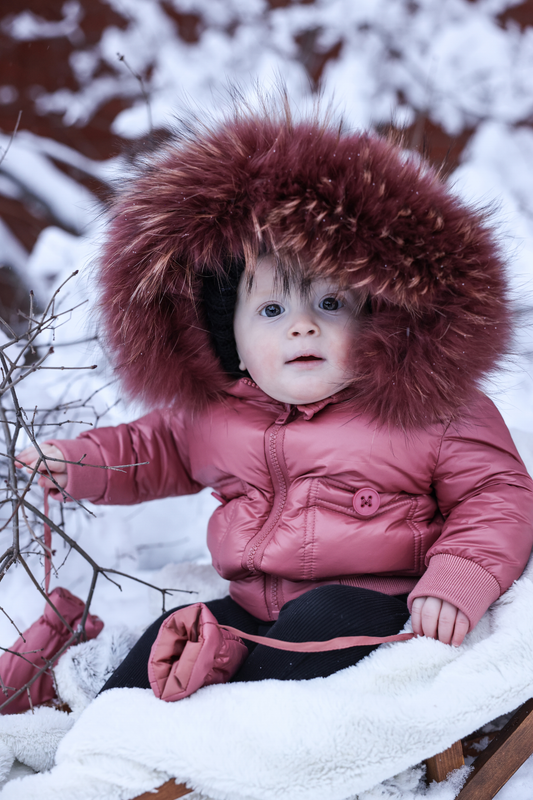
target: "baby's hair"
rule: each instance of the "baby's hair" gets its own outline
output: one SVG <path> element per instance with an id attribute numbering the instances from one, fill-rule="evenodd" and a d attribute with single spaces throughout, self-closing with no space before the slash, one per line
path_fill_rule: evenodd
<path id="1" fill-rule="evenodd" d="M 309 297 L 314 279 L 324 280 L 322 276 L 311 273 L 298 254 L 287 253 L 262 247 L 259 252 L 257 258 L 248 260 L 244 266 L 246 281 L 246 291 L 251 292 L 253 286 L 255 269 L 258 262 L 263 258 L 270 256 L 274 270 L 274 290 L 284 296 L 295 290 L 304 298 Z M 354 291 L 356 300 L 353 313 L 356 317 L 370 310 L 369 296 L 368 292 L 360 288 L 354 289 L 347 280 L 342 283 L 332 279 L 332 286 L 341 294 L 348 291 Z M 350 278 L 348 273 L 345 278 Z"/>

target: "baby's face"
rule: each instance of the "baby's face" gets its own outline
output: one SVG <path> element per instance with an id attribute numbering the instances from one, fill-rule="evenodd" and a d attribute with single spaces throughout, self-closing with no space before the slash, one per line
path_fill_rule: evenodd
<path id="1" fill-rule="evenodd" d="M 297 288 L 284 292 L 276 283 L 274 266 L 270 255 L 259 259 L 253 278 L 252 289 L 248 291 L 245 276 L 241 278 L 234 320 L 234 333 L 242 370 L 247 370 L 256 384 L 269 396 L 279 401 L 298 405 L 316 402 L 330 396 L 348 385 L 352 377 L 349 366 L 357 329 L 357 311 L 360 305 L 354 291 L 340 291 L 338 285 L 327 280 L 313 281 L 308 295 L 301 295 Z"/>

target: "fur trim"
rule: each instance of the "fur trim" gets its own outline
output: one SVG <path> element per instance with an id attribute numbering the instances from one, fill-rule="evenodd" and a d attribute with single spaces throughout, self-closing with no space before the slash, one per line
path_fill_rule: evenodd
<path id="1" fill-rule="evenodd" d="M 115 202 L 109 238 L 102 259 L 103 311 L 111 350 L 128 393 L 157 406 L 177 402 L 195 410 L 222 396 L 230 384 L 212 349 L 201 308 L 201 274 L 207 270 L 222 273 L 229 254 L 244 257 L 249 265 L 264 247 L 294 260 L 310 275 L 329 276 L 370 293 L 373 313 L 364 317 L 353 352 L 356 406 L 385 423 L 411 428 L 447 418 L 466 402 L 509 345 L 511 329 L 503 266 L 495 239 L 482 213 L 467 208 L 447 190 L 434 170 L 386 139 L 366 133 L 344 133 L 340 128 L 314 120 L 294 123 L 286 113 L 238 113 L 212 129 L 204 127 L 174 139 L 155 154 Z"/>

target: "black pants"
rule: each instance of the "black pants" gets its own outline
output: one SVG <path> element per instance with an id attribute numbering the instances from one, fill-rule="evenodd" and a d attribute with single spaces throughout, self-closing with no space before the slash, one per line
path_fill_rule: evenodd
<path id="1" fill-rule="evenodd" d="M 388 636 L 399 632 L 409 617 L 405 596 L 391 596 L 369 590 L 339 585 L 327 585 L 310 591 L 283 605 L 277 622 L 269 623 L 255 618 L 229 597 L 206 603 L 218 622 L 238 628 L 244 632 L 295 642 L 322 641 L 340 636 L 357 635 Z M 327 676 L 356 663 L 377 646 L 357 646 L 343 650 L 315 653 L 299 653 L 280 651 L 267 646 L 245 642 L 250 654 L 231 682 L 254 681 L 270 678 L 281 680 L 303 680 Z M 163 620 L 177 609 L 172 609 L 161 616 L 147 629 L 122 663 L 109 679 L 101 691 L 119 687 L 150 688 L 147 667 L 150 651 Z"/>

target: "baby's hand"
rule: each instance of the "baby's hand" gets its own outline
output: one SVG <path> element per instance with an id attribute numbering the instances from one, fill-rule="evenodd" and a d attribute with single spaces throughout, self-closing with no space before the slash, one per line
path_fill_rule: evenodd
<path id="1" fill-rule="evenodd" d="M 444 643 L 458 646 L 462 643 L 469 628 L 469 621 L 465 614 L 453 605 L 436 597 L 418 597 L 412 603 L 412 626 L 415 634 L 437 639 Z"/>
<path id="2" fill-rule="evenodd" d="M 67 466 L 64 460 L 64 455 L 56 446 L 48 444 L 43 444 L 39 447 L 47 460 L 39 465 L 38 470 L 41 474 L 38 481 L 39 486 L 49 489 L 58 488 L 49 478 L 47 472 L 47 467 L 60 487 L 65 488 L 67 481 Z M 29 446 L 16 455 L 15 466 L 20 469 L 25 467 L 27 472 L 31 474 L 39 458 L 39 453 L 35 447 Z M 59 459 L 59 461 L 49 460 L 47 459 Z"/>

